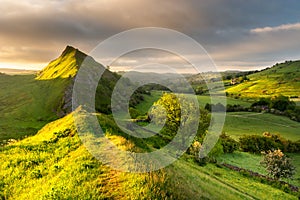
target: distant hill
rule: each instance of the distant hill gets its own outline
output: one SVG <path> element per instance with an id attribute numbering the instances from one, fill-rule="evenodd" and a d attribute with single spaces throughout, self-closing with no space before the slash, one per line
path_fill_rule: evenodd
<path id="1" fill-rule="evenodd" d="M 135 82 L 147 82 L 154 81 L 158 82 L 158 80 L 163 81 L 175 79 L 178 79 L 179 75 L 174 73 L 161 73 L 147 72 L 129 71 L 130 72 L 126 72 L 126 77 L 131 78 L 135 80 Z M 117 72 L 121 75 L 125 74 L 125 72 Z"/>
<path id="2" fill-rule="evenodd" d="M 38 72 L 36 70 L 32 70 L 16 69 L 4 68 L 0 68 L 0 73 L 2 73 L 10 75 L 19 75 L 30 74 L 34 74 Z"/>
<path id="3" fill-rule="evenodd" d="M 300 61 L 288 61 L 284 63 L 277 64 L 270 68 L 265 69 L 247 76 L 250 80 L 244 82 L 230 87 L 226 90 L 229 94 L 253 98 L 261 97 L 274 96 L 281 94 L 287 96 L 297 98 L 295 97 L 300 97 Z"/>

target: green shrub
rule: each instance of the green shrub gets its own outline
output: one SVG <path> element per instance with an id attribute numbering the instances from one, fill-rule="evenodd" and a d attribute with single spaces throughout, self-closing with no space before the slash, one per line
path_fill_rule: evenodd
<path id="1" fill-rule="evenodd" d="M 216 157 L 217 157 L 224 153 L 222 143 L 221 145 L 221 140 L 219 139 L 218 141 L 212 149 L 208 154 L 209 161 L 212 162 L 216 162 Z"/>
<path id="2" fill-rule="evenodd" d="M 284 153 L 285 152 L 290 153 L 295 153 L 300 152 L 300 141 L 294 142 L 286 139 L 277 134 L 272 134 L 268 132 L 263 133 L 263 135 L 246 135 L 239 138 L 240 148 L 241 146 L 242 151 L 254 153 L 260 153 L 263 151 L 273 150 L 278 149 L 282 149 Z"/>
<path id="3" fill-rule="evenodd" d="M 272 150 L 279 148 L 279 145 L 270 138 L 262 136 L 256 135 L 246 135 L 239 138 L 239 141 L 241 149 L 245 152 L 258 153 L 262 153 L 260 152 L 274 149 Z"/>
<path id="4" fill-rule="evenodd" d="M 140 115 L 139 111 L 134 108 L 130 107 L 129 110 L 129 111 L 131 118 L 135 119 Z"/>
<path id="5" fill-rule="evenodd" d="M 234 151 L 239 149 L 239 143 L 232 138 L 228 135 L 227 135 L 224 133 L 223 132 L 220 136 L 220 140 L 223 147 L 223 152 L 226 153 L 233 153 Z"/>

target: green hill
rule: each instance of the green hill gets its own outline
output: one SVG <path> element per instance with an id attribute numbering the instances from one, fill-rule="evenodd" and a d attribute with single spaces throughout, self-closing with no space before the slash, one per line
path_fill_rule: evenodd
<path id="1" fill-rule="evenodd" d="M 7 142 L 8 139 L 18 139 L 30 135 L 35 134 L 41 127 L 47 123 L 65 115 L 71 111 L 72 101 L 72 91 L 74 79 L 81 64 L 88 55 L 68 45 L 61 55 L 42 70 L 36 75 L 32 74 L 26 75 L 12 75 L 0 74 L 0 109 L 1 113 L 0 118 L 0 144 Z M 98 67 L 104 70 L 103 76 L 99 82 L 96 95 L 96 109 L 101 112 L 109 113 L 110 98 L 114 85 L 120 76 L 107 70 L 100 64 L 90 57 L 87 63 L 91 68 Z"/>
<path id="2" fill-rule="evenodd" d="M 288 61 L 288 62 L 277 64 L 272 67 L 250 75 L 248 77 L 250 80 L 244 82 L 233 86 L 228 88 L 226 91 L 230 94 L 246 97 L 254 98 L 261 97 L 275 96 L 280 94 L 291 97 L 300 97 L 300 61 Z"/>

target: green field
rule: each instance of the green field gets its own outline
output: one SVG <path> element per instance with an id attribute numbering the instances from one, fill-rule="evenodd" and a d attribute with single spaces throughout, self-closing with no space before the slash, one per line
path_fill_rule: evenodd
<path id="1" fill-rule="evenodd" d="M 226 119 L 225 124 L 223 130 L 224 131 L 235 138 L 237 138 L 243 135 L 253 134 L 257 134 L 261 135 L 264 132 L 269 132 L 273 134 L 279 134 L 285 138 L 295 141 L 300 140 L 300 132 L 299 134 L 300 126 L 300 122 L 293 121 L 288 118 L 283 116 L 279 116 L 267 113 L 263 113 L 241 112 L 228 112 L 226 115 Z"/>
<path id="2" fill-rule="evenodd" d="M 218 157 L 218 161 L 222 163 L 225 163 L 240 167 L 246 169 L 266 175 L 267 174 L 263 166 L 260 165 L 260 161 L 262 160 L 262 155 L 257 155 L 244 152 L 233 152 L 235 153 L 228 154 L 224 154 Z M 284 179 L 284 181 L 297 186 L 300 187 L 300 173 L 299 169 L 300 165 L 300 155 L 298 154 L 286 154 L 291 157 L 293 165 L 297 167 L 296 172 L 292 180 L 288 179 Z"/>
<path id="3" fill-rule="evenodd" d="M 151 91 L 151 95 L 142 95 L 144 96 L 144 100 L 143 102 L 138 104 L 136 107 L 136 108 L 140 113 L 142 115 L 148 114 L 147 113 L 153 104 L 155 102 L 161 97 L 163 92 L 161 91 Z"/>
<path id="4" fill-rule="evenodd" d="M 300 127 L 300 123 L 289 119 L 288 117 L 283 116 L 279 116 L 267 113 L 241 112 L 227 112 L 226 116 L 226 120 L 224 126 L 223 131 L 232 136 L 236 139 L 243 135 L 256 134 L 260 135 L 265 132 L 269 132 L 273 134 L 279 134 L 288 139 L 295 141 L 300 140 L 300 132 L 299 134 Z M 147 113 L 148 110 L 154 102 L 158 100 L 161 95 L 161 91 L 153 91 L 151 96 L 145 94 L 145 99 L 142 103 L 138 104 L 136 108 L 143 114 Z M 240 104 L 246 106 L 250 106 L 249 102 L 238 99 L 227 98 L 227 103 Z M 197 96 L 200 106 L 203 106 L 210 101 L 210 96 Z"/>
<path id="5" fill-rule="evenodd" d="M 146 114 L 155 101 L 156 101 L 161 97 L 162 93 L 162 91 L 151 91 L 151 95 L 144 95 L 144 101 L 136 106 L 137 110 L 139 110 L 141 114 Z M 253 102 L 254 101 L 245 100 L 241 99 L 237 99 L 229 97 L 226 97 L 226 104 L 235 105 L 240 105 L 244 107 L 250 107 Z M 200 107 L 204 108 L 207 103 L 210 104 L 211 102 L 211 97 L 207 95 L 197 95 L 197 97 L 199 104 Z M 218 101 L 220 98 L 220 103 L 223 102 L 225 97 L 218 97 L 218 96 L 214 98 Z"/>
<path id="6" fill-rule="evenodd" d="M 220 102 L 223 102 L 224 100 L 224 98 L 226 98 L 225 100 L 227 105 L 240 105 L 244 107 L 250 107 L 252 103 L 250 102 L 252 101 L 248 101 L 241 99 L 236 99 L 229 97 L 217 97 L 219 96 L 215 97 L 218 101 L 220 98 Z M 210 104 L 211 102 L 211 98 L 210 96 L 198 95 L 197 94 L 198 101 L 200 106 L 203 107 L 208 103 Z"/>

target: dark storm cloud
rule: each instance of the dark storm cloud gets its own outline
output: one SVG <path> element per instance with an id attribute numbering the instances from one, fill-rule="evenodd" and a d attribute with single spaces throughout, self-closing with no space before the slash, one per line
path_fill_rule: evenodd
<path id="1" fill-rule="evenodd" d="M 0 62 L 45 63 L 57 56 L 68 43 L 86 52 L 92 50 L 99 42 L 116 33 L 132 28 L 150 26 L 156 26 L 174 29 L 182 32 L 192 37 L 205 47 L 218 64 L 223 66 L 238 65 L 250 66 L 255 65 L 268 65 L 278 61 L 297 57 L 300 51 L 300 44 L 299 40 L 300 30 L 294 27 L 300 20 L 300 3 L 296 0 L 281 1 L 277 0 L 266 1 L 252 0 L 247 1 L 241 0 L 209 0 L 173 1 L 169 0 L 163 1 L 154 0 L 150 1 L 140 0 L 80 1 L 59 0 L 55 1 L 2 1 L 0 9 L 0 41 L 1 45 Z M 265 31 L 273 29 L 277 31 Z"/>

